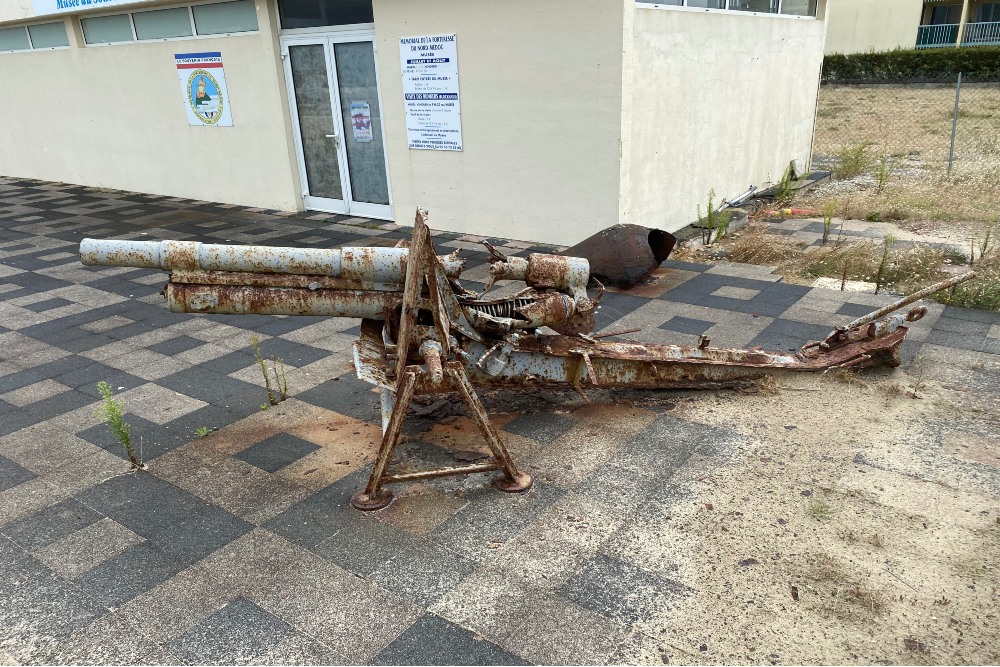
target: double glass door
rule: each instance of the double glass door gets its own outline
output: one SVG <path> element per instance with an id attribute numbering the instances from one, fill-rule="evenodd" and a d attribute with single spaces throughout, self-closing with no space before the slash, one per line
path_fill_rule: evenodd
<path id="1" fill-rule="evenodd" d="M 283 38 L 284 62 L 306 209 L 392 220 L 373 40 L 344 35 Z"/>

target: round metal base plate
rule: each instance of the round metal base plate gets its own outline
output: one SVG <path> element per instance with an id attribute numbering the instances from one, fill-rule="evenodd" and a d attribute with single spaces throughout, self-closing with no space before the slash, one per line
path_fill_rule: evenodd
<path id="1" fill-rule="evenodd" d="M 495 478 L 492 483 L 494 487 L 503 492 L 508 493 L 522 493 L 526 492 L 531 488 L 533 481 L 531 475 L 519 471 L 513 480 L 507 478 L 505 474 L 500 475 Z"/>
<path id="2" fill-rule="evenodd" d="M 375 511 L 386 507 L 393 501 L 394 497 L 393 493 L 389 490 L 382 488 L 377 496 L 371 497 L 362 489 L 354 493 L 351 499 L 350 503 L 355 509 L 363 511 Z"/>

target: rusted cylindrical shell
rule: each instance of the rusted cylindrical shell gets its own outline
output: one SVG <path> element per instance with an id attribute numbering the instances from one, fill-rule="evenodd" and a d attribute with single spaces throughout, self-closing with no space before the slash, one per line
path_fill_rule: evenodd
<path id="1" fill-rule="evenodd" d="M 173 312 L 196 313 L 294 315 L 383 319 L 386 312 L 400 304 L 401 298 L 398 293 L 336 290 L 315 290 L 291 288 L 177 284 L 169 283 L 165 289 L 168 308 Z"/>

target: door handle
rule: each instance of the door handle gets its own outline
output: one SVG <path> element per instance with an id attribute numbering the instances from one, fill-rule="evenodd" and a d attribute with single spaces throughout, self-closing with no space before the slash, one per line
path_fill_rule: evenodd
<path id="1" fill-rule="evenodd" d="M 328 138 L 332 138 L 334 141 L 335 147 L 339 148 L 340 146 L 340 136 L 337 134 L 326 134 L 325 137 Z"/>

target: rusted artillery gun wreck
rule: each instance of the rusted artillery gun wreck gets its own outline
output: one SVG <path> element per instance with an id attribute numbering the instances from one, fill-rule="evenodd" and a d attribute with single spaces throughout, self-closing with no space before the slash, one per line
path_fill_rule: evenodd
<path id="1" fill-rule="evenodd" d="M 582 393 L 585 387 L 674 388 L 719 388 L 775 371 L 807 371 L 900 364 L 899 348 L 907 332 L 906 322 L 921 319 L 926 309 L 917 306 L 904 314 L 891 314 L 925 296 L 972 278 L 971 272 L 928 288 L 834 330 L 824 341 L 806 343 L 795 355 L 761 350 L 712 348 L 704 337 L 696 347 L 607 341 L 592 333 L 603 286 L 591 277 L 587 259 L 544 254 L 508 258 L 491 247 L 491 281 L 481 294 L 467 290 L 458 282 L 465 263 L 457 254 L 436 257 L 424 213 L 418 210 L 410 246 L 327 249 L 239 246 L 177 241 L 147 242 L 84 239 L 80 249 L 83 264 L 155 268 L 172 272 L 163 293 L 170 311 L 188 313 L 302 315 L 362 318 L 361 333 L 353 348 L 357 377 L 380 388 L 383 436 L 368 484 L 354 495 L 351 505 L 362 510 L 381 509 L 394 498 L 387 484 L 444 476 L 500 471 L 493 484 L 504 492 L 524 492 L 533 484 L 530 476 L 516 467 L 474 388 L 573 388 Z M 494 456 L 487 462 L 412 472 L 393 472 L 389 465 L 413 396 L 457 391 Z M 527 289 L 502 297 L 485 296 L 497 280 L 523 280 Z"/>

